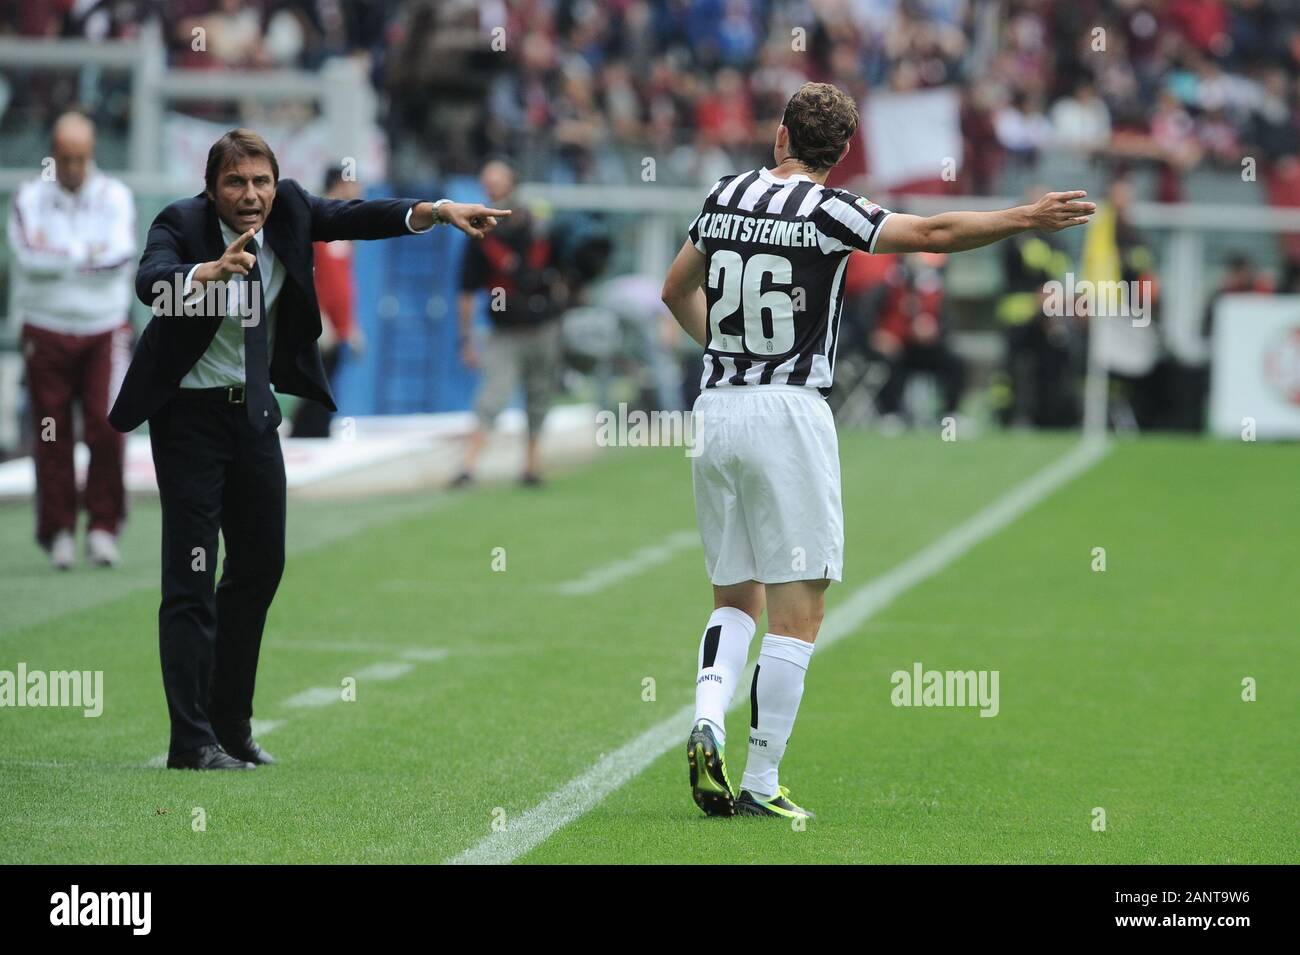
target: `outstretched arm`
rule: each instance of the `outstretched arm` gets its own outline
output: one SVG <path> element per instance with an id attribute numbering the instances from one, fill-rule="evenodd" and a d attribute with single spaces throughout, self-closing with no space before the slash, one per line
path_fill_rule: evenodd
<path id="1" fill-rule="evenodd" d="M 988 245 L 1024 231 L 1035 230 L 1054 232 L 1070 226 L 1085 224 L 1096 208 L 1094 203 L 1081 201 L 1087 194 L 1083 191 L 1047 193 L 1035 203 L 1003 210 L 982 212 L 958 211 L 923 217 L 898 213 L 891 214 L 880 227 L 882 231 L 875 248 L 875 253 L 940 252 L 960 252 Z"/>
<path id="2" fill-rule="evenodd" d="M 685 332 L 703 347 L 708 348 L 707 309 L 706 299 L 702 286 L 705 276 L 707 259 L 688 238 L 671 265 L 662 290 L 661 298 Z"/>
<path id="3" fill-rule="evenodd" d="M 312 195 L 293 180 L 281 180 L 279 186 L 283 190 L 293 189 L 301 193 L 311 210 L 311 241 L 363 240 L 382 239 L 424 232 L 441 222 L 449 223 L 474 238 L 482 238 L 498 224 L 499 219 L 511 215 L 511 211 L 492 208 L 476 203 L 458 203 L 447 200 L 437 202 L 402 199 L 333 199 Z"/>

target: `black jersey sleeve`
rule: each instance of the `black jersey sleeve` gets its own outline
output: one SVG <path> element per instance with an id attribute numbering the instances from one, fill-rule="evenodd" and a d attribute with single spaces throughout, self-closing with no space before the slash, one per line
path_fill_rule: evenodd
<path id="1" fill-rule="evenodd" d="M 819 203 L 812 216 L 820 232 L 848 248 L 874 253 L 881 228 L 891 212 L 865 197 L 857 195 L 846 190 L 827 190 L 828 195 Z"/>

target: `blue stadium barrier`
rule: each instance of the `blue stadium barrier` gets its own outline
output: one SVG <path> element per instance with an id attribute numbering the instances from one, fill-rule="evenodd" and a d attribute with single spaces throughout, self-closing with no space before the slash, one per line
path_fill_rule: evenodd
<path id="1" fill-rule="evenodd" d="M 451 227 L 436 227 L 430 234 L 377 242 L 355 243 L 356 317 L 369 343 L 361 359 L 346 354 L 339 370 L 336 393 L 341 415 L 396 414 L 465 410 L 471 406 L 479 375 L 461 365 L 457 340 L 457 306 L 460 266 L 468 238 Z M 447 197 L 462 201 L 485 201 L 478 179 L 461 175 L 439 183 L 411 183 L 396 191 L 386 186 L 371 188 L 366 195 L 372 198 L 405 195 L 416 197 Z M 476 323 L 484 323 L 485 294 L 480 294 Z"/>

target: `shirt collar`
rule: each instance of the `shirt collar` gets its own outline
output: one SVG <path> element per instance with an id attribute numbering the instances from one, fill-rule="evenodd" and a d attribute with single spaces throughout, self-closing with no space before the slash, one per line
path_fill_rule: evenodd
<path id="1" fill-rule="evenodd" d="M 803 181 L 814 182 L 807 175 L 799 173 L 794 173 L 787 177 L 775 177 L 766 167 L 760 169 L 760 176 L 765 182 L 780 184 L 793 181 Z"/>

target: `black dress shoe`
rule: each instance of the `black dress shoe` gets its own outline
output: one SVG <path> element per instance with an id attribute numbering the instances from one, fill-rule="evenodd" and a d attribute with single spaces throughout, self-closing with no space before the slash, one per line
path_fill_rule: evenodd
<path id="1" fill-rule="evenodd" d="M 278 761 L 253 739 L 250 724 L 246 722 L 229 728 L 223 727 L 214 729 L 222 748 L 228 753 L 238 759 L 257 765 L 273 765 Z"/>
<path id="2" fill-rule="evenodd" d="M 197 749 L 184 752 L 168 754 L 167 768 L 205 770 L 244 769 L 256 769 L 255 763 L 232 757 L 217 744 L 208 744 Z"/>

